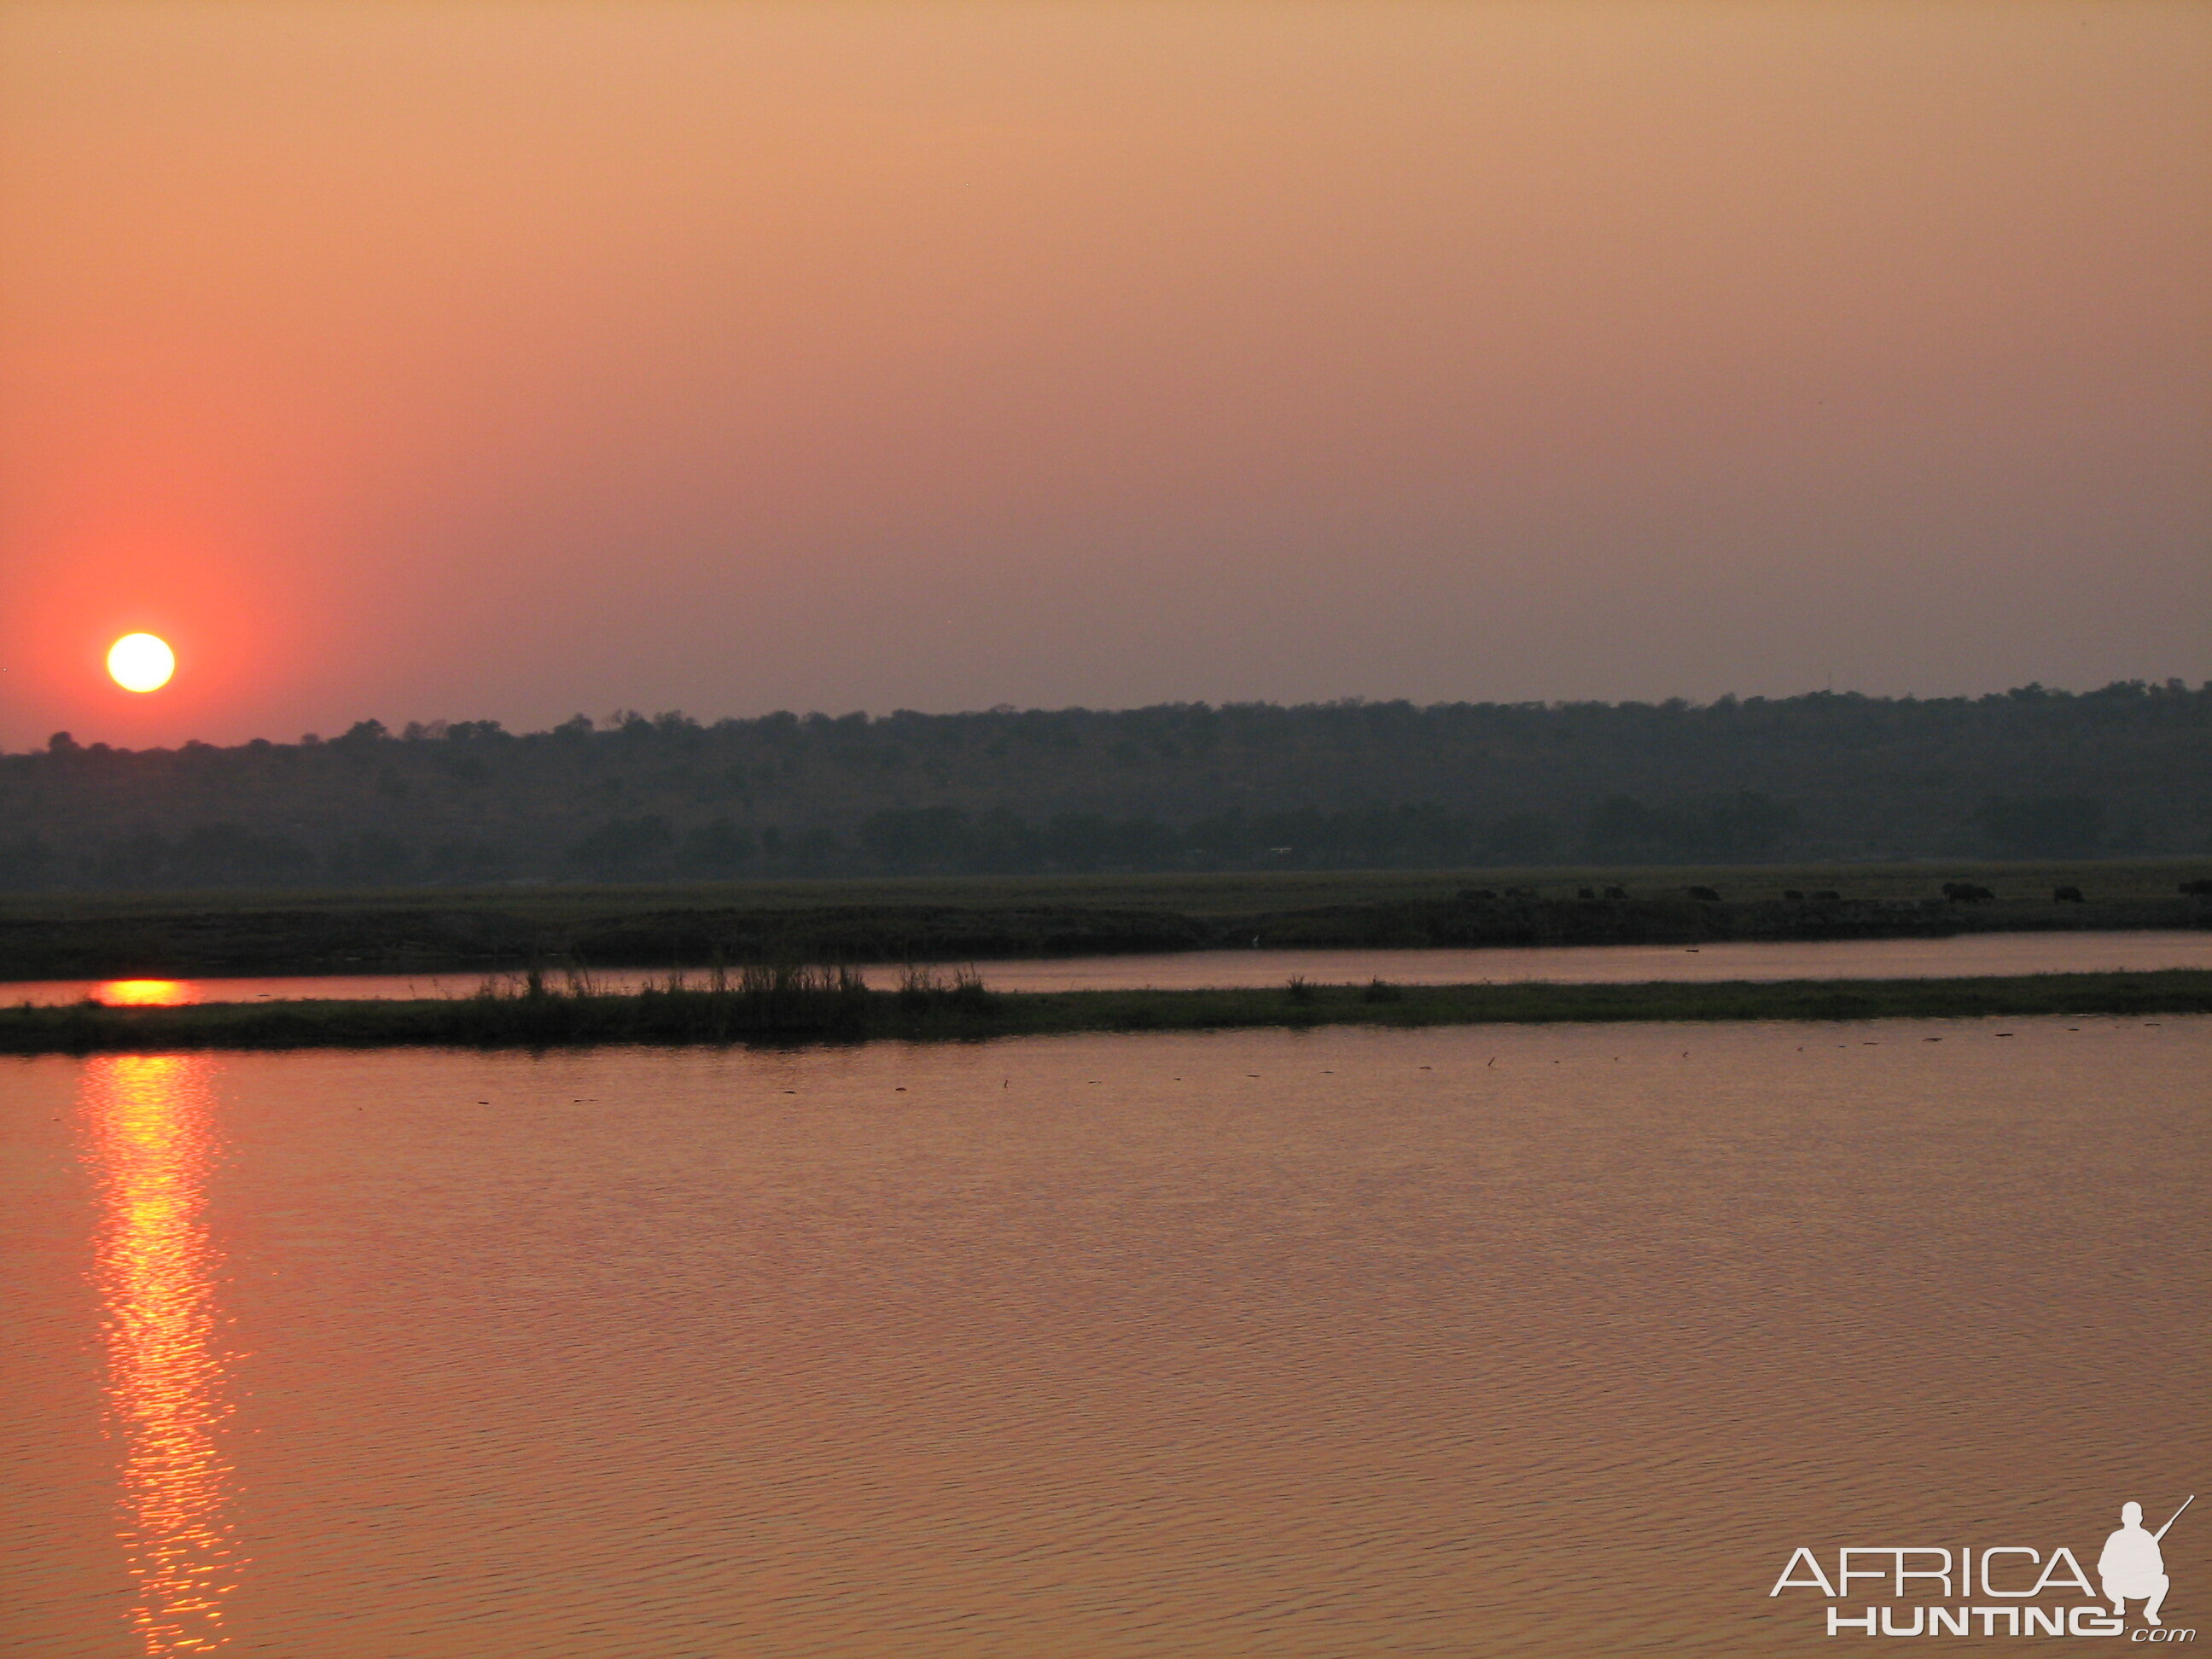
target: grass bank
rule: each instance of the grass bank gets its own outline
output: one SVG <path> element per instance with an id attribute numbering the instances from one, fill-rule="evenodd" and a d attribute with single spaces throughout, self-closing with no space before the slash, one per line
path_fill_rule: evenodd
<path id="1" fill-rule="evenodd" d="M 2212 1013 L 2212 969 L 1949 979 L 1694 983 L 1317 987 L 1293 981 L 1280 988 L 995 994 L 974 979 L 916 975 L 900 991 L 872 991 L 840 969 L 757 969 L 704 981 L 678 979 L 635 994 L 602 994 L 583 981 L 556 987 L 534 978 L 463 1000 L 402 1001 L 314 1001 L 120 1008 L 101 1005 L 0 1009 L 0 1051 L 21 1054 L 412 1046 L 531 1048 L 616 1043 L 712 1044 L 868 1040 L 957 1040 L 1090 1031 L 1154 1031 L 1356 1024 L 1404 1027 L 1491 1023 L 1778 1020 Z"/>
<path id="2" fill-rule="evenodd" d="M 2212 896 L 2180 890 L 2212 879 L 2212 860 L 1640 868 L 1617 867 L 896 879 L 617 887 L 451 890 L 320 894 L 36 895 L 0 899 L 0 979 L 495 970 L 534 962 L 659 969 L 722 961 L 954 961 L 1182 951 L 1261 944 L 1270 948 L 1370 948 L 1792 940 L 1936 936 L 1968 932 L 2212 927 Z M 1945 897 L 1945 884 L 1978 895 L 1963 902 Z"/>

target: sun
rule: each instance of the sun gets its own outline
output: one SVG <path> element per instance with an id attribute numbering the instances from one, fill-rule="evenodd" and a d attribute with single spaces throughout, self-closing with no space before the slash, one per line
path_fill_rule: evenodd
<path id="1" fill-rule="evenodd" d="M 175 670 L 175 656 L 170 647 L 158 636 L 144 633 L 133 633 L 118 639 L 111 647 L 106 660 L 108 672 L 117 684 L 129 691 L 142 693 L 155 691 L 168 683 Z"/>

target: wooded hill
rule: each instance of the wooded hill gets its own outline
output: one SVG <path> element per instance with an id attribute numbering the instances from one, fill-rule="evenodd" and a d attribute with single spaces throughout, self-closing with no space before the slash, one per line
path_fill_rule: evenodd
<path id="1" fill-rule="evenodd" d="M 679 713 L 574 720 L 547 732 L 513 735 L 489 721 L 438 722 L 393 732 L 371 720 L 326 740 L 127 751 L 58 734 L 44 750 L 0 757 L 0 889 L 368 887 L 501 881 L 982 872 L 1514 866 L 1582 860 L 1613 865 L 2198 854 L 2212 848 L 2212 688 L 2172 681 L 2074 694 L 2033 686 L 1978 698 L 1913 700 L 1826 693 L 1710 703 L 1169 705 L 1132 710 L 768 716 L 705 724 Z"/>

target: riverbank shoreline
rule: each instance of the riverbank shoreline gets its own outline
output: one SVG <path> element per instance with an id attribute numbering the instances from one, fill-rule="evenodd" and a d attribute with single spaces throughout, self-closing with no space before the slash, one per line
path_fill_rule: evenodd
<path id="1" fill-rule="evenodd" d="M 767 987 L 680 983 L 620 995 L 528 986 L 451 1000 L 219 1003 L 137 1007 L 99 1004 L 0 1008 L 0 1053 L 17 1054 L 415 1047 L 538 1048 L 591 1046 L 965 1041 L 1084 1032 L 1146 1032 L 1352 1024 L 1404 1028 L 1458 1024 L 1645 1022 L 1806 1021 L 2056 1016 L 2141 1016 L 2212 1012 L 2212 969 L 2182 969 L 1948 979 L 1686 982 L 1321 986 L 1297 981 L 1269 988 L 994 993 L 974 980 L 920 981 L 901 991 L 874 991 L 830 970 Z"/>
<path id="2" fill-rule="evenodd" d="M 2212 865 L 2197 860 L 2098 865 L 1760 867 L 1732 869 L 1380 872 L 1260 876 L 924 880 L 651 888 L 304 895 L 49 896 L 0 902 L 0 981 L 489 972 L 538 968 L 598 970 L 803 962 L 941 963 L 1156 954 L 1251 947 L 1291 950 L 1674 945 L 1944 938 L 1972 933 L 2212 931 L 2212 891 L 2182 890 L 2212 881 Z"/>

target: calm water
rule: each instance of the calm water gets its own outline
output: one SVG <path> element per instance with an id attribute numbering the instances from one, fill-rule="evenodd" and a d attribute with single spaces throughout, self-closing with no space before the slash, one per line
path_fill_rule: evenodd
<path id="1" fill-rule="evenodd" d="M 1666 945 L 1345 951 L 1229 951 L 1039 960 L 987 961 L 975 964 L 989 986 L 1006 991 L 1279 986 L 1295 974 L 1316 984 L 1364 983 L 1377 977 L 1407 985 L 1527 981 L 1580 982 L 1918 977 L 2212 967 L 2212 931 L 1984 933 L 1946 939 Z M 0 983 L 0 1003 L 71 1003 L 89 997 L 113 1003 L 177 1003 L 311 998 L 393 998 L 466 996 L 485 982 L 482 975 L 412 975 L 55 981 Z M 595 982 L 625 990 L 666 979 L 664 972 L 616 970 L 593 975 Z M 864 969 L 872 984 L 897 985 L 904 969 L 878 963 Z"/>
<path id="2" fill-rule="evenodd" d="M 1827 1651 L 1817 1594 L 1765 1595 L 1795 1546 L 2066 1544 L 2088 1561 L 2126 1498 L 2160 1516 L 2212 1480 L 2205 1314 L 2212 1020 L 2167 1019 L 1107 1036 L 787 1054 L 611 1050 L 543 1058 L 420 1051 L 0 1062 L 0 1651 L 64 1658 L 218 1652 L 347 1659 L 483 1659 L 498 1656 L 1766 1655 Z M 2212 1528 L 2201 1503 L 2167 1540 L 2170 1625 L 2212 1624 Z"/>

